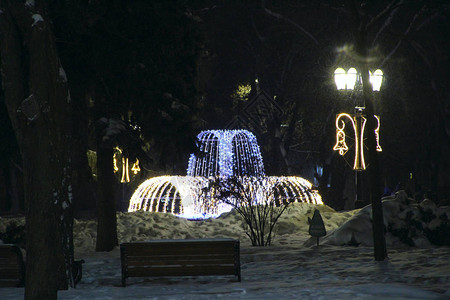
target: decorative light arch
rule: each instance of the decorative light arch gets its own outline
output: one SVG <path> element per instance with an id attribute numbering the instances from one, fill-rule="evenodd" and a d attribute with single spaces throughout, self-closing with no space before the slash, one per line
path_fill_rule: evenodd
<path id="1" fill-rule="evenodd" d="M 275 202 L 278 206 L 282 204 L 286 204 L 290 202 L 308 203 L 317 204 L 323 204 L 322 199 L 320 195 L 317 191 L 312 188 L 312 183 L 305 179 L 301 177 L 296 176 L 282 177 L 278 177 L 272 176 L 268 178 L 270 178 L 274 191 Z"/>
<path id="2" fill-rule="evenodd" d="M 206 187 L 208 181 L 203 177 L 179 176 L 161 176 L 151 178 L 145 181 L 136 189 L 131 198 L 128 210 L 129 212 L 141 210 L 148 211 L 170 213 L 177 215 L 191 217 L 201 213 L 197 200 L 202 188 Z"/>
<path id="3" fill-rule="evenodd" d="M 232 206 L 222 203 L 219 199 L 208 196 L 202 190 L 208 187 L 208 180 L 204 177 L 199 176 L 195 177 L 189 176 L 159 176 L 144 181 L 136 190 L 131 198 L 128 211 L 131 212 L 141 210 L 145 211 L 171 213 L 180 216 L 188 218 L 196 218 L 215 217 L 223 213 L 231 210 Z M 322 200 L 318 192 L 312 189 L 312 184 L 304 178 L 292 176 L 288 177 L 282 177 L 271 176 L 267 177 L 263 177 L 261 189 L 255 193 L 255 205 L 264 203 L 268 191 L 273 190 L 273 194 L 269 197 L 274 197 L 275 203 L 278 206 L 292 202 L 322 204 Z M 252 185 L 257 177 L 239 177 L 243 185 Z"/>

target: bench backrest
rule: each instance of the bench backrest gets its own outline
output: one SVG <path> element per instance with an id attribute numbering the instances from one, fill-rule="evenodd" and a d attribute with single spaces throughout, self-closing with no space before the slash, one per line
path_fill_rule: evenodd
<path id="1" fill-rule="evenodd" d="M 16 287 L 23 286 L 24 284 L 25 267 L 24 265 L 22 253 L 19 247 L 15 245 L 5 244 L 0 244 L 0 287 Z"/>
<path id="2" fill-rule="evenodd" d="M 121 244 L 121 252 L 123 284 L 125 286 L 125 278 L 130 277 L 163 276 L 191 276 L 214 275 L 236 275 L 240 281 L 240 248 L 238 240 L 228 239 L 206 239 L 202 240 L 162 240 L 145 242 L 125 243 Z"/>

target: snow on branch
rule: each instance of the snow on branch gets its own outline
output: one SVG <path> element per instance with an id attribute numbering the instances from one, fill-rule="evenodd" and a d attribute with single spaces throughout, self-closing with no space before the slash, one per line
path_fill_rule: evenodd
<path id="1" fill-rule="evenodd" d="M 59 67 L 59 74 L 58 74 L 62 81 L 63 82 L 67 82 L 67 77 L 65 71 L 61 65 Z"/>
<path id="2" fill-rule="evenodd" d="M 25 5 L 26 7 L 30 8 L 34 8 L 35 4 L 35 0 L 26 0 Z"/>
<path id="3" fill-rule="evenodd" d="M 98 122 L 104 123 L 106 127 L 105 128 L 103 132 L 104 133 L 102 139 L 103 142 L 107 141 L 112 138 L 127 130 L 126 128 L 126 124 L 121 120 L 102 118 Z"/>
<path id="4" fill-rule="evenodd" d="M 40 14 L 33 14 L 32 16 L 33 22 L 31 26 L 34 27 L 37 23 L 41 22 L 45 21 L 44 20 Z"/>

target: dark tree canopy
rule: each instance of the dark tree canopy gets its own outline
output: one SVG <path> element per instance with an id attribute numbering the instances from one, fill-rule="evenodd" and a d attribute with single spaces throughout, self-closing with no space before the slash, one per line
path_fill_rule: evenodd
<path id="1" fill-rule="evenodd" d="M 245 101 L 237 100 L 233 95 L 240 84 L 251 84 L 253 93 L 257 90 L 254 80 L 258 78 L 260 88 L 276 99 L 283 111 L 281 118 L 272 120 L 267 131 L 257 133 L 268 172 L 272 174 L 295 174 L 309 177 L 313 166 L 330 166 L 330 174 L 322 178 L 323 184 L 337 187 L 337 193 L 331 195 L 330 203 L 343 201 L 341 193 L 350 171 L 344 162 L 330 150 L 335 140 L 334 117 L 337 112 L 350 111 L 354 103 L 335 90 L 332 75 L 334 68 L 345 61 L 354 42 L 352 19 L 345 6 L 353 1 L 162 1 L 47 1 L 61 61 L 66 71 L 74 105 L 74 119 L 79 123 L 74 138 L 80 147 L 94 149 L 93 124 L 101 117 L 121 119 L 140 128 L 136 135 L 141 136 L 148 155 L 147 170 L 183 174 L 195 135 L 202 129 L 223 128 L 245 105 Z M 449 31 L 449 7 L 442 1 L 377 1 L 363 4 L 371 19 L 387 8 L 388 13 L 376 19 L 370 32 L 371 64 L 384 70 L 385 78 L 383 89 L 375 98 L 375 111 L 382 116 L 381 142 L 384 150 L 380 155 L 383 179 L 393 190 L 399 181 L 405 184 L 411 174 L 423 188 L 439 198 L 445 197 L 445 168 L 449 161 L 445 154 L 448 149 L 448 68 L 449 38 L 443 33 Z"/>

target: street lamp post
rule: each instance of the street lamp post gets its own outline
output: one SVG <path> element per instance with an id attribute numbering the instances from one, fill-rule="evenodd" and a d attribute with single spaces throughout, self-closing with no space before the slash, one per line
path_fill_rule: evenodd
<path id="1" fill-rule="evenodd" d="M 336 143 L 332 150 L 338 151 L 341 156 L 344 156 L 347 152 L 349 148 L 346 142 L 346 135 L 345 131 L 346 121 L 352 125 L 354 136 L 355 145 L 353 169 L 355 172 L 355 186 L 356 190 L 355 197 L 355 203 L 359 203 L 361 199 L 361 181 L 359 177 L 359 172 L 366 170 L 366 164 L 364 154 L 364 132 L 367 119 L 365 113 L 365 104 L 356 102 L 353 114 L 341 113 L 336 116 Z M 337 68 L 334 73 L 334 77 L 337 89 L 342 91 L 357 91 L 361 86 L 361 79 L 360 75 L 355 68 L 350 68 L 347 72 L 342 68 Z M 378 69 L 375 71 L 370 73 L 370 81 L 373 91 L 379 91 L 381 87 L 383 76 L 383 72 Z M 375 115 L 373 116 L 376 120 L 377 126 L 375 130 L 376 142 L 376 150 L 380 152 L 382 151 L 379 141 L 380 117 Z"/>

